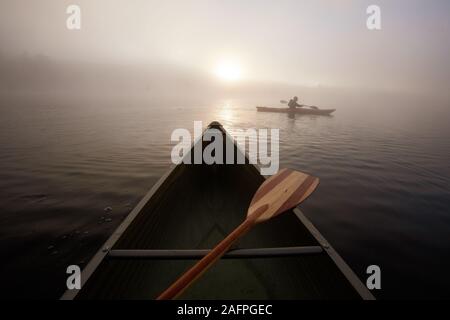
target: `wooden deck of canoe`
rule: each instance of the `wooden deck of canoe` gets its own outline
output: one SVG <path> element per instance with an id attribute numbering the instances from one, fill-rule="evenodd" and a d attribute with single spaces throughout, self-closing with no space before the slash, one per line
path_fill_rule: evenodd
<path id="1" fill-rule="evenodd" d="M 153 299 L 176 279 L 210 248 L 219 242 L 242 221 L 253 194 L 264 180 L 256 167 L 250 164 L 232 165 L 190 165 L 180 164 L 167 172 L 123 222 L 85 268 L 82 274 L 82 290 L 67 290 L 61 299 Z M 300 211 L 296 209 L 255 228 L 239 242 L 237 247 L 203 275 L 194 285 L 184 292 L 180 299 L 370 299 L 374 298 L 352 271 Z M 222 130 L 225 137 L 230 138 L 217 122 L 209 126 Z"/>

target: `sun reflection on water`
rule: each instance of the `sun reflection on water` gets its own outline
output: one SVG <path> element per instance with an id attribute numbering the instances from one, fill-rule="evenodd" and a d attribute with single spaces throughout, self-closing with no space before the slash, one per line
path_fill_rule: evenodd
<path id="1" fill-rule="evenodd" d="M 232 123 L 234 119 L 234 113 L 231 101 L 227 101 L 222 105 L 224 106 L 220 107 L 218 114 L 219 121 L 222 121 L 224 125 L 227 124 L 227 125 L 232 124 Z"/>

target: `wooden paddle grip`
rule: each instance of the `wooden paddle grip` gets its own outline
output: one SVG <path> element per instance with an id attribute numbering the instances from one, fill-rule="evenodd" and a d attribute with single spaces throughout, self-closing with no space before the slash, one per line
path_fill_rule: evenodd
<path id="1" fill-rule="evenodd" d="M 240 225 L 204 257 L 199 261 L 184 274 L 158 297 L 157 300 L 165 300 L 174 299 L 180 295 L 215 262 L 226 253 L 236 240 L 247 232 L 254 224 L 254 219 L 247 219 Z"/>

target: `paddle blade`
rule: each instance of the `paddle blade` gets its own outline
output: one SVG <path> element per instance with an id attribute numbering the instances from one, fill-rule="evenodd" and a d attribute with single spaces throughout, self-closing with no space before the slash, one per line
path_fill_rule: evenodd
<path id="1" fill-rule="evenodd" d="M 319 179 L 301 172 L 289 169 L 282 169 L 275 175 L 266 180 L 258 189 L 253 198 L 247 213 L 248 218 L 255 219 L 255 222 L 263 222 L 277 215 L 295 207 L 307 198 L 315 189 L 319 183 Z"/>
<path id="2" fill-rule="evenodd" d="M 285 104 L 289 103 L 285 100 L 280 100 L 280 103 Z"/>

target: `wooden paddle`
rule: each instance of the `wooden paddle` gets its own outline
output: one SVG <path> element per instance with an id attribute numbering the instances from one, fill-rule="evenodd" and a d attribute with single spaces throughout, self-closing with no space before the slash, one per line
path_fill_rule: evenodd
<path id="1" fill-rule="evenodd" d="M 230 234 L 212 250 L 192 267 L 158 297 L 157 300 L 175 299 L 197 279 L 223 255 L 226 253 L 236 240 L 248 232 L 254 225 L 268 220 L 296 206 L 306 199 L 315 189 L 319 183 L 319 179 L 301 172 L 288 169 L 282 169 L 275 175 L 266 180 L 258 189 L 253 198 L 250 204 L 245 221 Z"/>

